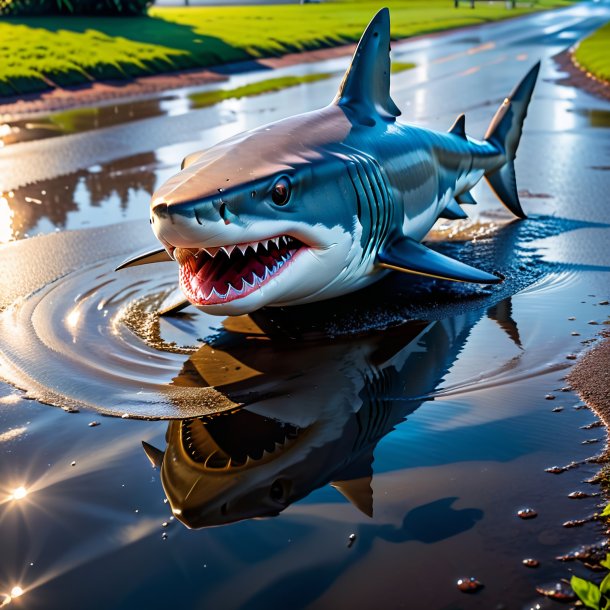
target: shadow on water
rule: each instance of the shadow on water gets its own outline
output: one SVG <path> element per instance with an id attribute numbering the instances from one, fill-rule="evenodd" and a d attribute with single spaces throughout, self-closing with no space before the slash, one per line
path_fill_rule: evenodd
<path id="1" fill-rule="evenodd" d="M 421 397 L 432 393 L 452 366 L 482 314 L 473 312 L 431 323 L 417 321 L 394 329 L 391 334 L 378 333 L 362 338 L 344 338 L 322 344 L 274 344 L 265 334 L 252 335 L 250 324 L 240 333 L 237 325 L 212 346 L 204 345 L 185 364 L 173 384 L 190 387 L 213 386 L 226 396 L 256 396 L 245 408 L 214 416 L 172 421 L 167 428 L 165 453 L 145 444 L 147 455 L 161 470 L 161 480 L 175 516 L 188 526 L 195 528 L 229 523 L 248 518 L 274 515 L 328 482 L 366 515 L 373 516 L 373 453 L 378 442 L 424 402 Z M 400 537 L 432 542 L 457 533 L 456 523 L 446 522 L 444 528 L 436 528 L 434 534 L 419 529 L 420 514 L 415 510 L 406 517 Z M 510 314 L 510 303 L 494 309 L 497 321 L 515 337 L 519 334 Z M 448 512 L 449 506 L 440 506 L 429 515 Z"/>

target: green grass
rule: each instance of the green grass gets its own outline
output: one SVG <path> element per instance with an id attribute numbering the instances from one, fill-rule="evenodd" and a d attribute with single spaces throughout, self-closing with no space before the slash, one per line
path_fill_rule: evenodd
<path id="1" fill-rule="evenodd" d="M 591 35 L 582 41 L 578 46 L 575 53 L 575 58 L 578 64 L 584 69 L 600 79 L 610 82 L 610 23 L 607 23 Z"/>
<path id="2" fill-rule="evenodd" d="M 399 73 L 408 70 L 413 69 L 417 64 L 410 62 L 403 62 L 393 61 L 391 64 L 391 73 Z"/>
<path id="3" fill-rule="evenodd" d="M 253 96 L 279 91 L 286 88 L 327 79 L 334 75 L 331 73 L 315 73 L 301 76 L 288 76 L 269 79 L 249 84 L 232 89 L 217 89 L 188 95 L 194 108 L 199 108 L 213 105 L 221 101 L 229 99 L 239 99 L 244 97 Z"/>
<path id="4" fill-rule="evenodd" d="M 8 18 L 0 22 L 0 95 L 38 91 L 58 85 L 66 86 L 104 79 L 124 79 L 140 75 L 215 65 L 247 59 L 254 59 L 334 46 L 357 41 L 367 23 L 380 5 L 372 0 L 340 0 L 321 4 L 174 8 L 153 8 L 148 17 L 50 17 Z M 393 39 L 507 18 L 542 9 L 569 5 L 571 0 L 539 0 L 533 6 L 507 10 L 502 3 L 476 4 L 476 9 L 464 8 L 455 9 L 449 0 L 390 0 Z"/>

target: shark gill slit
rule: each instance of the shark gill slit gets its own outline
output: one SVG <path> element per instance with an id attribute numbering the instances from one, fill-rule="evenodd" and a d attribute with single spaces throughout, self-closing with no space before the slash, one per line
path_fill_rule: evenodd
<path id="1" fill-rule="evenodd" d="M 366 237 L 366 245 L 363 249 L 363 259 L 369 258 L 377 240 L 377 231 L 379 219 L 379 210 L 372 189 L 372 185 L 363 165 L 362 160 L 356 155 L 350 156 L 354 162 L 357 173 L 358 181 L 364 195 L 363 199 L 370 221 L 369 226 L 371 227 L 369 233 Z"/>
<path id="2" fill-rule="evenodd" d="M 380 165 L 376 159 L 371 159 L 371 166 L 381 195 L 382 211 L 382 219 L 383 217 L 382 229 L 380 239 L 377 245 L 378 250 L 387 238 L 391 222 L 393 202 L 388 189 L 386 181 L 384 180 L 382 171 Z"/>
<path id="3" fill-rule="evenodd" d="M 374 221 L 373 226 L 373 230 L 371 237 L 370 247 L 371 251 L 375 251 L 375 246 L 378 246 L 380 237 L 381 229 L 382 216 L 380 204 L 380 198 L 376 188 L 376 184 L 371 175 L 371 168 L 364 155 L 355 155 L 358 159 L 361 165 L 364 174 L 366 178 L 366 185 L 372 196 L 372 202 L 375 204 L 372 207 L 372 216 Z"/>

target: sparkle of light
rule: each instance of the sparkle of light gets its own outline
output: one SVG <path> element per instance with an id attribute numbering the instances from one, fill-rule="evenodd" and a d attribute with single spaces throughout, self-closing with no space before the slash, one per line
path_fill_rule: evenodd
<path id="1" fill-rule="evenodd" d="M 12 598 L 15 598 L 20 596 L 24 593 L 23 589 L 19 586 L 16 586 L 11 589 L 11 593 L 10 594 Z"/>
<path id="2" fill-rule="evenodd" d="M 13 499 L 18 500 L 22 499 L 27 495 L 27 491 L 25 487 L 21 486 L 13 490 L 12 497 Z"/>

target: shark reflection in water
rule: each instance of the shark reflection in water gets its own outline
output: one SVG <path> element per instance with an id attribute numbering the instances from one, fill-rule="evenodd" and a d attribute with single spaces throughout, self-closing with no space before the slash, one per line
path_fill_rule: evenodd
<path id="1" fill-rule="evenodd" d="M 195 387 L 211 385 L 228 396 L 252 396 L 251 402 L 237 410 L 216 415 L 169 422 L 165 453 L 145 443 L 145 450 L 153 465 L 160 467 L 162 484 L 175 517 L 191 528 L 221 525 L 249 518 L 276 516 L 290 504 L 329 483 L 369 517 L 373 514 L 372 479 L 373 453 L 378 442 L 424 402 L 440 383 L 458 357 L 481 313 L 471 313 L 430 323 L 416 321 L 382 333 L 321 343 L 278 343 L 259 331 L 255 335 L 251 318 L 242 318 L 243 332 L 225 332 L 214 346 L 204 346 L 187 361 L 174 384 Z M 487 312 L 519 345 L 517 328 L 510 316 L 510 302 Z M 235 328 L 238 317 L 229 322 Z"/>

